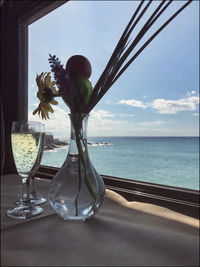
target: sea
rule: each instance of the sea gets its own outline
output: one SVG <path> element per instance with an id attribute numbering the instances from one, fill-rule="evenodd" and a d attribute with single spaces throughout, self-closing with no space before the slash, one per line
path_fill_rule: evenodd
<path id="1" fill-rule="evenodd" d="M 88 140 L 88 149 L 90 158 L 97 171 L 101 174 L 122 178 L 178 187 L 199 190 L 199 137 L 90 137 Z M 68 145 L 51 150 L 44 151 L 41 164 L 56 167 L 61 167 L 67 155 L 69 146 Z"/>

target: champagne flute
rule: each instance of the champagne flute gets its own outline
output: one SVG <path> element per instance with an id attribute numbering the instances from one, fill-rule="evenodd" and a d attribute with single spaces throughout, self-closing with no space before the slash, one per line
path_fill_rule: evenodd
<path id="1" fill-rule="evenodd" d="M 31 203 L 35 204 L 36 205 L 44 204 L 47 200 L 46 198 L 41 197 L 37 196 L 37 194 L 35 188 L 35 174 L 39 167 L 42 157 L 44 149 L 45 141 L 45 125 L 43 124 L 41 124 L 41 134 L 42 132 L 40 143 L 40 147 L 37 159 L 37 165 L 36 163 L 33 169 L 30 178 L 30 197 Z"/>
<path id="2" fill-rule="evenodd" d="M 38 197 L 35 188 L 35 174 L 39 167 L 42 157 L 44 149 L 45 141 L 45 125 L 43 124 L 41 124 L 41 137 L 39 151 L 36 162 L 33 167 L 30 174 L 29 185 L 29 197 L 32 204 L 37 205 L 43 204 L 48 201 L 47 200 L 47 199 L 42 197 Z M 18 205 L 20 201 L 21 202 L 23 201 L 21 197 L 20 200 L 15 203 Z"/>
<path id="3" fill-rule="evenodd" d="M 16 121 L 12 123 L 12 128 L 11 139 L 13 155 L 16 167 L 18 173 L 21 177 L 23 186 L 22 195 L 22 201 L 19 201 L 16 207 L 7 211 L 7 216 L 11 218 L 18 219 L 26 219 L 38 215 L 43 212 L 42 208 L 31 203 L 30 198 L 29 190 L 30 176 L 32 171 L 37 163 L 37 160 L 39 152 L 42 133 L 41 132 L 41 123 L 29 121 Z"/>

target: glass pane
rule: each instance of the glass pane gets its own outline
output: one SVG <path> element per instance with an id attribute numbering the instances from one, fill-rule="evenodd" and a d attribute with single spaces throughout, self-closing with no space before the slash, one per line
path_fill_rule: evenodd
<path id="1" fill-rule="evenodd" d="M 90 114 L 88 129 L 88 140 L 91 159 L 99 173 L 124 178 L 194 189 L 199 189 L 199 115 L 198 111 L 199 99 L 198 91 L 199 85 L 199 51 L 199 28 L 198 24 L 199 18 L 198 4 L 195 0 L 159 34 L 122 75 L 96 106 Z M 58 57 L 65 66 L 66 62 L 71 55 L 80 54 L 85 56 L 90 60 L 92 67 L 92 75 L 90 79 L 94 86 L 107 63 L 124 29 L 136 8 L 139 1 L 70 1 L 29 26 L 29 119 L 40 120 L 37 115 L 33 116 L 32 113 L 39 103 L 37 97 L 36 74 L 50 71 L 48 60 L 49 53 Z M 42 165 L 61 167 L 68 151 L 68 145 L 59 141 L 68 142 L 70 133 L 68 116 L 69 110 L 59 97 L 59 105 L 55 106 L 54 113 L 50 114 L 50 120 L 44 121 L 48 134 L 48 141 L 52 135 L 54 139 L 54 149 L 47 149 L 44 153 Z M 134 51 L 136 52 L 140 47 L 170 15 L 183 5 L 183 1 L 174 1 L 166 11 L 141 41 Z M 154 1 L 133 33 L 133 38 L 155 8 L 160 1 Z"/>

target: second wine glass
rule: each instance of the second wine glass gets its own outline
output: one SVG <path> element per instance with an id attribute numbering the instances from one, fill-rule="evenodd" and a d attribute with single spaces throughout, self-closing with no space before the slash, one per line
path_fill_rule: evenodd
<path id="1" fill-rule="evenodd" d="M 41 133 L 42 131 L 40 146 L 39 153 L 37 159 L 37 165 L 36 163 L 32 171 L 30 179 L 30 191 L 29 189 L 30 195 L 30 199 L 31 203 L 35 204 L 36 205 L 45 204 L 43 203 L 47 202 L 47 199 L 43 197 L 37 195 L 35 187 L 35 176 L 36 172 L 38 169 L 39 168 L 43 153 L 45 144 L 45 125 L 43 124 L 41 124 Z"/>

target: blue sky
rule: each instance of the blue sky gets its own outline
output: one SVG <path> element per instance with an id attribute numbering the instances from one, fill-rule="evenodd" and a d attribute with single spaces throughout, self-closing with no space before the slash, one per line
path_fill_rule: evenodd
<path id="1" fill-rule="evenodd" d="M 138 57 L 116 82 L 96 106 L 90 115 L 88 130 L 88 136 L 195 136 L 199 135 L 199 55 L 199 1 L 194 1 L 165 28 Z M 35 81 L 36 74 L 50 71 L 48 60 L 48 54 L 55 54 L 61 61 L 65 65 L 69 57 L 76 54 L 82 54 L 90 60 L 92 67 L 92 75 L 90 80 L 94 86 L 102 72 L 130 18 L 138 5 L 138 1 L 70 1 L 29 26 L 29 120 L 41 120 L 36 116 L 31 116 L 32 111 L 36 108 L 39 101 L 36 96 L 37 88 Z M 55 112 L 50 115 L 50 120 L 44 122 L 48 131 L 59 137 L 69 135 L 69 120 L 68 116 L 69 110 L 59 97 L 59 105 L 55 107 Z M 175 1 L 152 28 L 141 43 L 136 48 L 135 52 L 161 24 L 186 1 Z M 152 11 L 160 2 L 154 1 L 133 34 L 132 38 L 137 34 L 137 30 L 145 23 Z"/>

